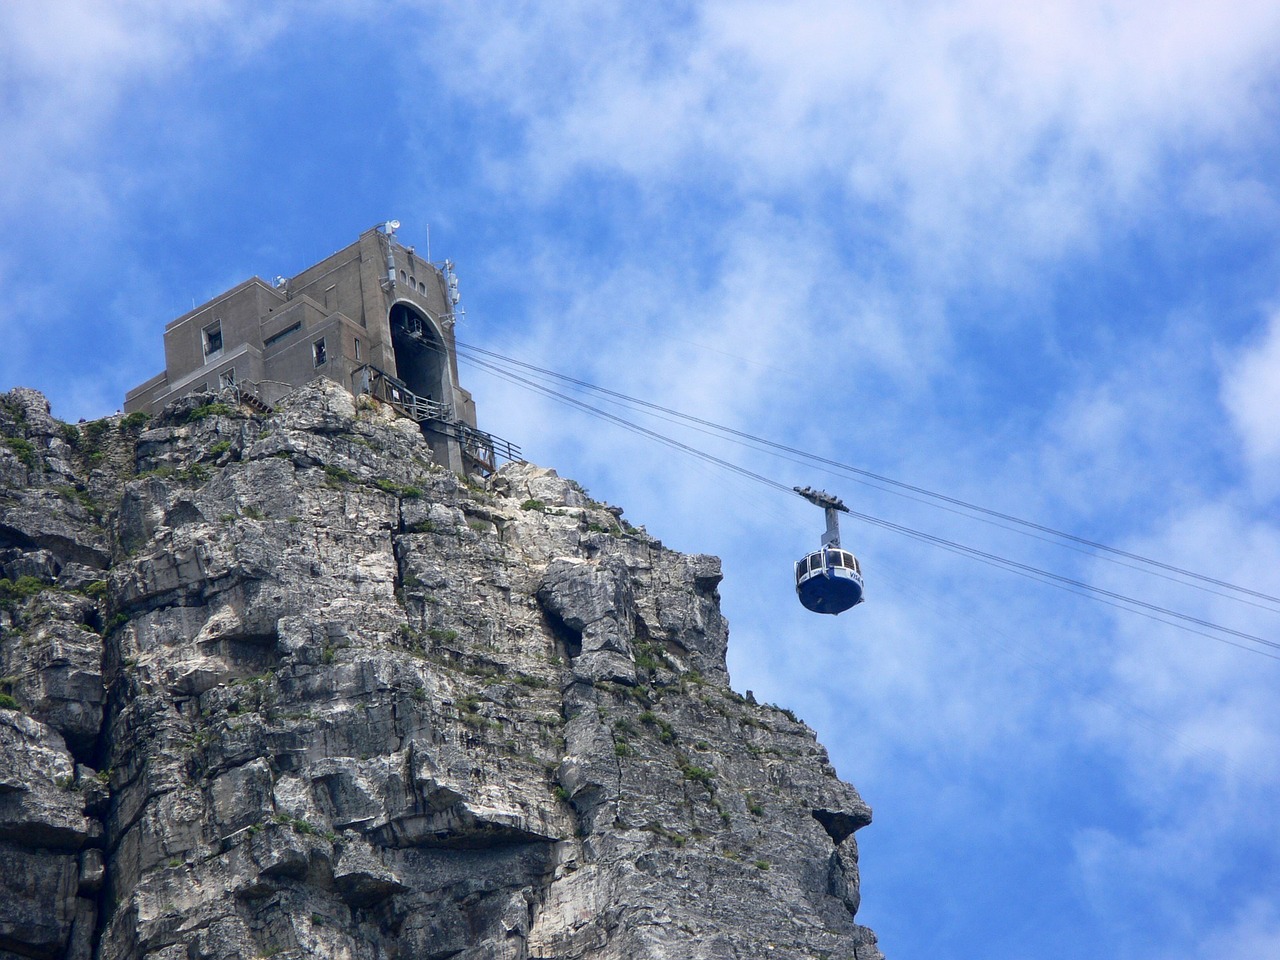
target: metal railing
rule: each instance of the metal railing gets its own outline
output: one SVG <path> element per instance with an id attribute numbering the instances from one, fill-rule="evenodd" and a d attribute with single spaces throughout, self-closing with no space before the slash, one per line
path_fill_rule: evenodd
<path id="1" fill-rule="evenodd" d="M 418 395 L 409 389 L 404 382 L 371 365 L 366 365 L 354 373 L 358 384 L 361 380 L 361 374 L 368 374 L 363 384 L 363 391 L 390 404 L 403 414 L 418 423 L 429 420 L 448 422 L 453 421 L 452 410 L 448 404 Z"/>
<path id="2" fill-rule="evenodd" d="M 369 364 L 357 369 L 353 377 L 358 392 L 366 393 L 389 404 L 398 411 L 421 425 L 427 424 L 426 429 L 458 442 L 466 467 L 477 467 L 489 473 L 495 472 L 498 457 L 512 461 L 523 461 L 520 448 L 514 444 L 471 426 L 454 417 L 450 405 L 417 395 L 402 381 Z"/>

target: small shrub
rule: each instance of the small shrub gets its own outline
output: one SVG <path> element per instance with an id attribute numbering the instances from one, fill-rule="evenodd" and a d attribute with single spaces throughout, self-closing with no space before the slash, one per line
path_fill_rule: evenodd
<path id="1" fill-rule="evenodd" d="M 668 829 L 656 822 L 652 821 L 639 828 L 664 839 L 677 847 L 683 847 L 688 840 L 685 836 L 677 832 Z"/>
<path id="2" fill-rule="evenodd" d="M 60 434 L 62 438 L 69 446 L 78 447 L 81 437 L 79 428 L 73 424 L 63 423 L 60 427 Z"/>
<path id="3" fill-rule="evenodd" d="M 35 448 L 28 440 L 21 438 L 5 438 L 4 443 L 24 465 L 31 469 L 35 469 L 38 462 Z"/>
<path id="4" fill-rule="evenodd" d="M 714 785 L 714 771 L 694 765 L 689 764 L 685 764 L 680 767 L 682 773 L 686 779 L 709 787 Z"/>
<path id="5" fill-rule="evenodd" d="M 617 732 L 625 737 L 630 736 L 634 736 L 636 732 L 635 728 L 627 718 L 619 718 L 614 723 L 614 728 Z"/>
<path id="6" fill-rule="evenodd" d="M 133 434 L 141 432 L 142 428 L 150 418 L 150 414 L 141 411 L 137 411 L 123 417 L 119 424 L 119 430 L 123 433 Z"/>
<path id="7" fill-rule="evenodd" d="M 659 741 L 668 744 L 675 742 L 675 732 L 670 723 L 657 717 L 652 711 L 646 710 L 640 714 L 639 719 L 642 724 L 655 728 Z"/>
<path id="8" fill-rule="evenodd" d="M 387 478 L 379 478 L 374 481 L 374 486 L 383 491 L 405 499 L 415 499 L 423 496 L 423 491 L 418 487 L 402 484 Z"/>
<path id="9" fill-rule="evenodd" d="M 225 403 L 215 402 L 195 407 L 186 416 L 183 422 L 194 423 L 213 416 L 231 416 L 236 413 L 235 409 Z"/>
<path id="10" fill-rule="evenodd" d="M 23 600 L 34 596 L 46 590 L 55 589 L 53 585 L 29 575 L 22 575 L 15 581 L 11 581 L 6 578 L 0 578 L 0 600 Z"/>
<path id="11" fill-rule="evenodd" d="M 17 710 L 21 709 L 16 699 L 11 695 L 7 693 L 0 693 L 0 709 Z"/>
<path id="12" fill-rule="evenodd" d="M 754 866 L 761 871 L 767 871 L 772 867 L 769 861 L 765 859 L 758 859 L 754 862 Z"/>
<path id="13" fill-rule="evenodd" d="M 216 458 L 227 452 L 231 446 L 230 440 L 222 440 L 212 445 L 208 451 L 209 458 Z"/>
<path id="14" fill-rule="evenodd" d="M 109 421 L 103 419 L 99 419 L 85 424 L 82 432 L 92 444 L 97 445 L 103 438 L 110 427 Z"/>
<path id="15" fill-rule="evenodd" d="M 531 498 L 524 501 L 521 505 L 520 509 L 527 511 L 546 512 L 546 506 L 544 502 L 538 499 Z"/>
<path id="16" fill-rule="evenodd" d="M 71 485 L 62 485 L 52 488 L 62 497 L 79 503 L 92 515 L 97 519 L 101 513 L 101 508 L 88 491 L 77 488 Z"/>
<path id="17" fill-rule="evenodd" d="M 261 521 L 265 519 L 265 514 L 257 507 L 250 505 L 242 508 L 242 514 L 249 519 Z"/>
<path id="18" fill-rule="evenodd" d="M 351 472 L 342 468 L 332 465 L 326 465 L 324 469 L 326 476 L 326 483 L 330 486 L 336 487 L 346 484 L 355 483 L 358 478 Z"/>

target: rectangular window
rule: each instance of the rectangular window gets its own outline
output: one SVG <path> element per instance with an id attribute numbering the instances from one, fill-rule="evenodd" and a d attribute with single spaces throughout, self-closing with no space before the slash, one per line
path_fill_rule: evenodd
<path id="1" fill-rule="evenodd" d="M 268 338 L 264 341 L 264 348 L 269 347 L 284 339 L 301 328 L 301 323 L 297 322 L 292 325 L 282 330 Z"/>
<path id="2" fill-rule="evenodd" d="M 225 389 L 234 388 L 236 381 L 234 367 L 223 372 L 219 376 L 219 385 L 220 389 Z"/>
<path id="3" fill-rule="evenodd" d="M 215 320 L 215 322 L 203 328 L 202 335 L 204 355 L 207 359 L 221 352 L 223 345 L 223 341 L 220 320 Z"/>
<path id="4" fill-rule="evenodd" d="M 314 366 L 318 367 L 325 364 L 327 360 L 325 338 L 321 339 L 313 343 L 313 354 Z"/>
<path id="5" fill-rule="evenodd" d="M 361 341 L 357 336 L 354 340 L 354 359 L 359 360 L 361 359 Z"/>

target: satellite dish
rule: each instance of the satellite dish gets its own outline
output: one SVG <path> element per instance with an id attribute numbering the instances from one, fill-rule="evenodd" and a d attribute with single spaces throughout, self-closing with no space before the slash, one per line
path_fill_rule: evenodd
<path id="1" fill-rule="evenodd" d="M 388 220 L 385 225 L 389 232 L 400 228 L 400 222 L 397 220 Z"/>

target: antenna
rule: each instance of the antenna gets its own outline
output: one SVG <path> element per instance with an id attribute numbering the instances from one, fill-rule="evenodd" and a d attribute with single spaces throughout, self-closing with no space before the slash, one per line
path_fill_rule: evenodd
<path id="1" fill-rule="evenodd" d="M 430 249 L 431 239 L 430 226 L 429 221 L 426 226 L 426 238 L 427 254 L 426 258 L 429 264 L 431 262 Z"/>
<path id="2" fill-rule="evenodd" d="M 394 290 L 396 279 L 394 256 L 392 241 L 393 234 L 400 226 L 400 222 L 394 219 L 390 219 L 377 226 L 382 228 L 387 239 L 386 263 L 388 288 Z"/>

